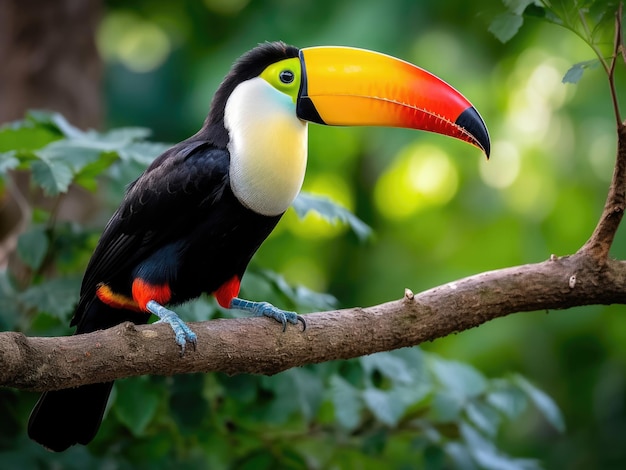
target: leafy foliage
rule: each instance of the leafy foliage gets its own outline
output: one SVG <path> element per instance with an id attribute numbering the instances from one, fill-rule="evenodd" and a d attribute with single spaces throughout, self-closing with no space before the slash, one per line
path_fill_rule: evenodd
<path id="1" fill-rule="evenodd" d="M 614 54 L 613 47 L 613 25 L 615 13 L 618 9 L 619 1 L 603 0 L 558 1 L 554 2 L 541 0 L 502 0 L 508 11 L 496 16 L 488 28 L 501 42 L 507 42 L 515 36 L 524 23 L 524 16 L 541 19 L 568 29 L 585 41 L 596 54 L 598 58 L 574 64 L 563 77 L 563 82 L 575 84 L 581 79 L 584 71 Z"/>
<path id="2" fill-rule="evenodd" d="M 35 183 L 48 195 L 54 196 L 67 191 L 69 185 L 73 182 L 91 190 L 95 189 L 94 176 L 103 173 L 117 160 L 132 161 L 145 165 L 166 148 L 163 144 L 146 147 L 139 142 L 150 134 L 149 130 L 140 128 L 130 128 L 101 133 L 94 131 L 82 131 L 74 127 L 58 114 L 43 112 L 30 112 L 24 121 L 14 123 L 1 127 L 0 133 L 3 143 L 1 149 L 6 149 L 0 156 L 6 163 L 0 167 L 1 174 L 5 174 L 8 169 L 30 169 Z"/>

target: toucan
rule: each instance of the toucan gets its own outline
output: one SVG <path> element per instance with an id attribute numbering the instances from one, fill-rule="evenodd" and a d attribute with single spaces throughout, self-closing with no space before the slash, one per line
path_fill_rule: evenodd
<path id="1" fill-rule="evenodd" d="M 244 310 L 278 320 L 284 328 L 288 323 L 307 327 L 304 318 L 294 312 L 281 310 L 268 303 L 247 301 L 238 297 L 240 281 L 252 257 L 297 196 L 303 182 L 307 160 L 307 122 L 337 126 L 389 126 L 419 129 L 447 135 L 471 143 L 489 156 L 490 140 L 485 123 L 471 103 L 450 85 L 426 71 L 407 62 L 380 53 L 348 47 L 313 47 L 301 49 L 279 42 L 259 44 L 237 60 L 217 90 L 203 126 L 196 134 L 165 151 L 128 187 L 120 205 L 107 224 L 87 266 L 71 325 L 80 334 L 108 328 L 123 322 L 147 323 L 152 314 L 171 325 L 182 354 L 187 344 L 195 346 L 196 334 L 169 308 L 206 294 L 213 294 L 221 307 Z M 51 451 L 62 451 L 75 444 L 88 444 L 98 431 L 113 383 L 108 382 L 43 393 L 33 410 L 28 423 L 29 436 Z"/>

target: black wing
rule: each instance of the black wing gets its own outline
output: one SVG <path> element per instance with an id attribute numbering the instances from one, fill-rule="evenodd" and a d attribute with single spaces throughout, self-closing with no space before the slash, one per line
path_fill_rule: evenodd
<path id="1" fill-rule="evenodd" d="M 228 185 L 229 154 L 226 150 L 217 148 L 208 142 L 189 139 L 173 147 L 160 156 L 128 189 L 119 207 L 107 224 L 87 267 L 81 288 L 80 297 L 71 325 L 79 324 L 85 311 L 94 300 L 96 286 L 102 282 L 108 283 L 123 282 L 136 265 L 160 247 L 190 231 L 215 201 L 219 200 Z"/>

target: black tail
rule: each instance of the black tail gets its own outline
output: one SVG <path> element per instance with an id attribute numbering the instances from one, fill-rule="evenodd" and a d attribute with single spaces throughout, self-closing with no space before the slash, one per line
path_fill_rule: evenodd
<path id="1" fill-rule="evenodd" d="M 55 391 L 44 392 L 34 408 L 29 419 L 28 430 L 29 437 L 50 450 L 60 452 L 75 444 L 88 444 L 95 436 L 101 423 L 113 382 L 104 382 Z M 146 323 L 150 315 L 115 309 L 104 304 L 94 298 L 84 306 L 80 303 L 71 325 L 77 324 L 76 335 L 106 328 L 127 321 L 138 323 Z"/>
<path id="2" fill-rule="evenodd" d="M 28 426 L 28 434 L 30 438 L 52 451 L 60 452 L 75 444 L 87 444 L 96 436 L 114 382 L 107 382 L 82 386 L 75 388 L 47 392 L 42 395 L 31 413 Z"/>

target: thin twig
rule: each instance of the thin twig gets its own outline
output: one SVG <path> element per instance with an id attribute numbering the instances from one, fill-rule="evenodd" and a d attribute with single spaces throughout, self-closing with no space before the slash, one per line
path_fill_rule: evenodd
<path id="1" fill-rule="evenodd" d="M 592 49 L 598 58 L 608 76 L 610 73 L 610 67 L 607 63 L 602 53 L 596 45 L 593 40 L 593 36 L 588 26 L 587 21 L 582 9 L 578 10 L 580 20 L 585 32 L 587 37 L 578 34 L 574 28 L 572 28 L 572 31 L 584 40 Z"/>
<path id="2" fill-rule="evenodd" d="M 610 86 L 611 96 L 618 127 L 623 124 L 619 107 L 618 97 L 615 86 L 615 70 L 617 59 L 620 55 L 620 49 L 622 49 L 622 20 L 623 4 L 621 1 L 615 16 L 615 33 L 613 54 L 611 60 L 610 66 L 607 72 Z"/>

